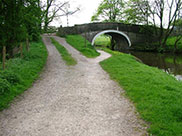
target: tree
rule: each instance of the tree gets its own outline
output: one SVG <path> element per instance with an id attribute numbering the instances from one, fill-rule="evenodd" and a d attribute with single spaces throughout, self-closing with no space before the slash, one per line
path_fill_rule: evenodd
<path id="1" fill-rule="evenodd" d="M 24 4 L 22 0 L 13 1 L 9 0 L 5 0 L 7 1 L 2 1 L 1 5 L 3 8 L 2 16 L 3 20 L 1 23 L 1 34 L 0 34 L 2 38 L 1 40 L 1 44 L 2 46 L 6 46 L 10 57 L 11 57 L 13 53 L 13 49 L 18 43 L 19 42 L 23 39 L 24 35 L 20 35 L 20 34 L 25 32 L 26 31 L 24 25 L 22 24 L 23 10 L 23 6 Z"/>
<path id="2" fill-rule="evenodd" d="M 130 0 L 131 3 L 125 12 L 126 13 L 128 14 L 127 17 L 128 20 L 132 23 L 132 22 L 137 23 L 143 23 L 144 20 L 147 19 L 148 24 L 153 25 L 155 28 L 157 36 L 158 34 L 158 39 L 161 50 L 162 49 L 166 47 L 166 42 L 168 38 L 172 32 L 174 28 L 177 18 L 178 20 L 179 15 L 182 5 L 182 1 L 180 0 L 149 0 L 151 1 L 143 0 Z M 145 19 L 143 20 L 142 21 L 142 16 Z"/>
<path id="3" fill-rule="evenodd" d="M 128 7 L 123 11 L 124 17 L 125 20 L 123 21 L 130 24 L 146 24 L 147 26 L 148 22 L 149 13 L 148 8 L 148 0 L 130 0 L 126 3 L 128 4 L 124 4 Z"/>
<path id="4" fill-rule="evenodd" d="M 49 24 L 56 18 L 63 16 L 66 16 L 71 15 L 75 13 L 80 9 L 78 8 L 72 12 L 67 12 L 67 10 L 64 10 L 70 5 L 68 1 L 62 2 L 62 3 L 56 0 L 46 0 L 46 2 L 45 3 L 41 2 L 39 3 L 41 3 L 40 6 L 42 10 L 43 13 L 41 18 L 44 26 L 44 30 L 46 33 Z"/>
<path id="5" fill-rule="evenodd" d="M 27 0 L 26 4 L 26 8 L 24 10 L 24 21 L 23 23 L 25 24 L 27 31 L 27 38 L 31 39 L 29 40 L 37 41 L 39 38 L 39 36 L 41 32 L 40 23 L 41 25 L 41 20 L 40 16 L 42 15 L 42 12 L 39 6 L 39 0 Z"/>
<path id="6" fill-rule="evenodd" d="M 69 20 L 68 16 L 75 14 L 75 13 L 81 9 L 78 8 L 72 11 L 68 8 L 70 8 L 70 4 L 67 4 L 67 6 L 64 6 L 62 9 L 62 10 L 64 14 L 62 15 L 65 15 L 67 18 L 67 26 L 69 26 Z"/>
<path id="7" fill-rule="evenodd" d="M 62 15 L 57 15 L 58 11 L 60 11 L 62 7 L 65 7 L 63 6 L 69 3 L 67 2 L 65 2 L 57 4 L 55 0 L 47 0 L 45 5 L 43 6 L 42 10 L 43 12 L 42 17 L 44 25 L 44 30 L 46 33 L 47 29 L 47 28 L 50 23 L 51 22 L 52 22 L 55 17 L 61 16 Z"/>
<path id="8" fill-rule="evenodd" d="M 99 6 L 95 14 L 92 16 L 91 21 L 98 21 L 113 22 L 118 22 L 122 20 L 122 15 L 121 13 L 124 6 L 124 4 L 122 0 L 103 0 Z"/>
<path id="9" fill-rule="evenodd" d="M 176 41 L 175 39 L 174 48 L 174 52 L 178 51 L 177 50 L 177 47 L 179 43 L 182 38 L 182 18 L 181 17 L 177 20 L 176 21 L 174 29 L 175 27 L 175 30 L 174 30 L 176 34 L 175 35 Z"/>
<path id="10" fill-rule="evenodd" d="M 153 18 L 154 24 L 156 24 L 156 19 L 154 19 L 156 17 L 158 18 L 159 22 L 159 29 L 160 27 L 159 34 L 159 41 L 160 47 L 165 48 L 166 44 L 166 42 L 168 38 L 172 32 L 174 28 L 176 21 L 178 18 L 182 4 L 181 0 L 154 0 L 152 3 L 150 11 L 153 15 Z"/>
<path id="11" fill-rule="evenodd" d="M 14 47 L 19 46 L 20 42 L 23 42 L 28 36 L 33 34 L 32 30 L 34 29 L 34 33 L 38 33 L 36 28 L 35 30 L 35 25 L 37 20 L 33 20 L 36 18 L 38 18 L 39 11 L 33 12 L 33 10 L 37 9 L 38 1 L 39 0 L 1 0 L 0 4 L 1 9 L 0 10 L 3 12 L 0 12 L 0 24 L 1 28 L 0 33 L 0 46 L 6 46 L 9 57 L 12 57 L 13 55 L 13 51 Z M 31 21 L 26 21 L 29 20 Z"/>

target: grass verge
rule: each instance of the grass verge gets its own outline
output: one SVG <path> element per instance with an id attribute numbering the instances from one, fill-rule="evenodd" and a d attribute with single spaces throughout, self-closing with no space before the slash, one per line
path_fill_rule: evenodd
<path id="1" fill-rule="evenodd" d="M 86 47 L 84 43 L 85 43 L 85 38 L 84 38 L 80 35 L 67 35 L 66 37 L 66 41 L 72 46 L 82 53 L 83 55 L 89 58 L 94 58 L 100 55 L 100 53 L 98 53 L 95 49 L 90 43 L 91 42 L 86 41 Z"/>
<path id="2" fill-rule="evenodd" d="M 40 72 L 43 68 L 44 64 L 46 63 L 47 57 L 47 51 L 45 46 L 42 41 L 41 41 L 37 43 L 33 42 L 30 45 L 30 49 L 28 53 L 24 50 L 24 58 L 19 58 L 19 57 L 8 60 L 6 64 L 6 68 L 3 72 L 1 68 L 0 71 L 0 110 L 2 110 L 8 107 L 9 106 L 11 101 L 18 95 L 22 93 L 30 87 L 31 87 L 32 83 L 39 77 Z"/>
<path id="3" fill-rule="evenodd" d="M 77 63 L 77 61 L 70 55 L 72 54 L 69 54 L 65 47 L 64 47 L 57 42 L 54 38 L 51 38 L 52 43 L 53 43 L 61 55 L 63 59 L 66 63 L 68 65 L 76 65 Z"/>
<path id="4" fill-rule="evenodd" d="M 126 92 L 126 94 L 134 103 L 137 109 L 141 116 L 149 125 L 148 132 L 154 135 L 161 136 L 181 136 L 182 134 L 182 83 L 178 81 L 173 77 L 158 69 L 153 67 L 150 67 L 135 60 L 133 56 L 125 54 L 118 52 L 114 52 L 108 49 L 103 49 L 113 56 L 108 59 L 100 62 L 100 64 L 104 70 L 108 72 L 111 78 L 112 79 L 117 81 Z"/>

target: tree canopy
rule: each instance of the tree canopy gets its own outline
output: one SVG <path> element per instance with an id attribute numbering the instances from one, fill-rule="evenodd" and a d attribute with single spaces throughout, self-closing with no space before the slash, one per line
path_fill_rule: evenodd
<path id="1" fill-rule="evenodd" d="M 98 21 L 113 22 L 118 22 L 122 20 L 122 16 L 121 12 L 123 8 L 124 5 L 122 0 L 103 0 L 99 6 L 95 14 L 92 16 L 91 21 Z"/>
<path id="2" fill-rule="evenodd" d="M 150 14 L 148 11 L 148 1 L 146 0 L 130 0 L 126 2 L 124 12 L 123 10 L 124 17 L 124 21 L 125 23 L 134 24 L 148 24 L 148 17 Z"/>

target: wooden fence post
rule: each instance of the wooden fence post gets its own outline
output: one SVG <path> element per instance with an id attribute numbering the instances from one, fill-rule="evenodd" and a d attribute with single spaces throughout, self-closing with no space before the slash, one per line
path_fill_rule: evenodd
<path id="1" fill-rule="evenodd" d="M 6 46 L 3 46 L 3 71 L 5 68 L 6 56 Z"/>
<path id="2" fill-rule="evenodd" d="M 85 47 L 87 47 L 86 38 L 86 30 L 85 33 Z"/>
<path id="3" fill-rule="evenodd" d="M 21 42 L 20 44 L 20 50 L 21 58 L 23 58 L 23 46 Z"/>

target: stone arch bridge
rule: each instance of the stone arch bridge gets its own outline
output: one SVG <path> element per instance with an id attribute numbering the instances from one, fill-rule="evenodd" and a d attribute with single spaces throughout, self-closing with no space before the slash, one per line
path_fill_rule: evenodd
<path id="1" fill-rule="evenodd" d="M 97 37 L 103 34 L 109 35 L 112 37 L 111 44 L 111 48 L 114 50 L 122 50 L 131 48 L 137 45 L 145 44 L 149 42 L 154 40 L 152 33 L 151 33 L 145 29 L 145 27 L 141 25 L 131 25 L 120 23 L 90 23 L 88 24 L 76 25 L 72 27 L 60 27 L 58 31 L 58 34 L 61 36 L 69 35 L 70 34 L 80 34 L 82 35 L 94 45 L 94 42 Z"/>

